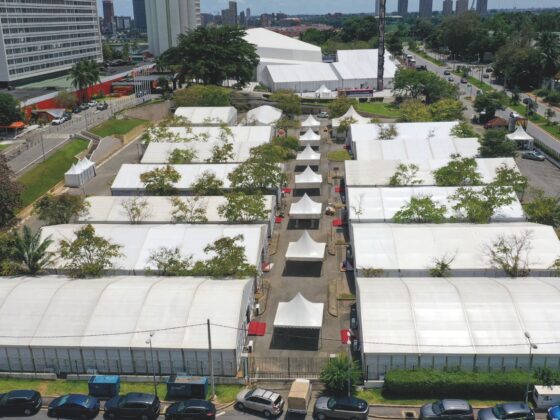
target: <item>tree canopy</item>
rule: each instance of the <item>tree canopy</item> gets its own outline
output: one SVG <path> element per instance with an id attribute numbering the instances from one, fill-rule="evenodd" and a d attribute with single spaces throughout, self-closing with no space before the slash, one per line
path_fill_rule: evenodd
<path id="1" fill-rule="evenodd" d="M 14 220 L 16 212 L 22 204 L 21 199 L 21 194 L 23 190 L 23 186 L 18 182 L 13 179 L 13 173 L 7 163 L 6 158 L 2 155 L 0 155 L 0 227 L 5 227 Z"/>
<path id="2" fill-rule="evenodd" d="M 82 196 L 67 194 L 60 195 L 45 195 L 34 204 L 34 211 L 40 219 L 48 225 L 63 224 L 69 223 L 73 216 L 79 215 L 87 213 L 89 206 Z"/>
<path id="3" fill-rule="evenodd" d="M 471 186 L 480 185 L 482 182 L 482 178 L 478 170 L 477 164 L 475 158 L 467 158 L 456 155 L 452 155 L 452 160 L 446 165 L 434 171 L 433 173 L 435 180 L 437 186 Z"/>
<path id="4" fill-rule="evenodd" d="M 161 196 L 175 195 L 177 192 L 176 188 L 174 184 L 180 180 L 181 176 L 170 164 L 160 168 L 156 168 L 151 171 L 140 174 L 140 180 L 144 183 L 146 191 L 151 194 Z"/>
<path id="5" fill-rule="evenodd" d="M 479 152 L 481 157 L 487 158 L 504 157 L 515 157 L 517 154 L 517 147 L 516 142 L 506 139 L 507 129 L 488 129 L 485 133 L 480 142 L 480 147 Z"/>
<path id="6" fill-rule="evenodd" d="M 16 121 L 20 121 L 22 118 L 22 114 L 20 108 L 19 102 L 11 95 L 6 93 L 0 93 L 0 125 L 7 126 Z"/>
<path id="7" fill-rule="evenodd" d="M 176 106 L 181 107 L 209 106 L 213 106 L 217 107 L 222 106 L 229 106 L 231 102 L 231 90 L 223 87 L 210 85 L 200 85 L 192 85 L 180 90 L 176 90 L 173 95 L 173 101 Z"/>
<path id="8" fill-rule="evenodd" d="M 456 86 L 447 82 L 434 73 L 425 71 L 418 71 L 406 68 L 398 70 L 394 78 L 393 91 L 396 95 L 407 97 L 414 99 L 424 99 L 427 105 L 442 99 L 457 99 L 458 90 Z"/>

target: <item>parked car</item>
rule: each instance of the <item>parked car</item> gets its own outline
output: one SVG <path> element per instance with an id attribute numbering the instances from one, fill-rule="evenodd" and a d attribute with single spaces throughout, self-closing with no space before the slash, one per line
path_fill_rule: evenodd
<path id="1" fill-rule="evenodd" d="M 525 97 L 527 98 L 523 98 L 522 103 L 526 105 L 527 105 L 533 102 L 531 98 Z"/>
<path id="2" fill-rule="evenodd" d="M 350 306 L 350 329 L 356 330 L 357 328 L 358 330 L 358 317 L 356 304 L 355 303 Z"/>
<path id="3" fill-rule="evenodd" d="M 529 150 L 531 151 L 527 151 L 522 154 L 522 158 L 525 159 L 537 161 L 545 161 L 545 156 L 540 152 L 536 150 Z"/>
<path id="4" fill-rule="evenodd" d="M 133 418 L 145 420 L 151 419 L 155 419 L 159 416 L 160 410 L 160 399 L 154 395 L 143 393 L 129 393 L 123 396 L 116 396 L 112 398 L 105 403 L 105 416 L 110 419 L 123 418 Z"/>
<path id="5" fill-rule="evenodd" d="M 528 405 L 522 402 L 512 402 L 508 403 L 498 404 L 491 408 L 486 408 L 479 410 L 477 418 L 479 420 L 505 420 L 509 419 L 522 420 L 535 420 L 535 413 Z"/>
<path id="6" fill-rule="evenodd" d="M 63 115 L 66 119 L 67 121 L 72 120 L 72 113 L 70 112 L 64 112 Z"/>
<path id="7" fill-rule="evenodd" d="M 468 82 L 468 80 L 467 79 L 463 77 L 463 78 L 460 79 L 460 83 L 463 84 L 467 84 Z"/>
<path id="8" fill-rule="evenodd" d="M 560 407 L 559 405 L 555 405 L 557 406 L 550 407 L 547 412 L 547 420 L 559 420 L 560 418 Z"/>
<path id="9" fill-rule="evenodd" d="M 485 70 L 486 73 L 492 73 L 494 71 L 493 68 L 489 67 L 488 66 Z"/>
<path id="10" fill-rule="evenodd" d="M 481 76 L 485 79 L 489 79 L 490 78 L 489 74 L 486 73 Z"/>
<path id="11" fill-rule="evenodd" d="M 82 108 L 79 106 L 77 106 L 71 111 L 76 114 L 82 112 Z"/>
<path id="12" fill-rule="evenodd" d="M 67 121 L 67 119 L 63 114 L 61 117 L 53 119 L 51 122 L 52 125 L 60 125 Z"/>
<path id="13" fill-rule="evenodd" d="M 447 76 L 451 75 L 451 71 L 447 70 L 444 70 L 443 74 Z"/>
<path id="14" fill-rule="evenodd" d="M 96 417 L 100 409 L 100 403 L 98 399 L 87 395 L 75 394 L 68 394 L 55 399 L 48 405 L 47 416 L 53 418 L 63 418 L 72 419 L 76 418 L 85 419 L 92 419 Z"/>
<path id="15" fill-rule="evenodd" d="M 317 114 L 318 119 L 319 118 L 323 118 L 327 119 L 329 118 L 329 114 L 327 112 L 323 111 L 322 111 Z"/>
<path id="16" fill-rule="evenodd" d="M 89 107 L 88 103 L 85 102 L 81 104 L 80 107 L 84 112 L 86 110 L 90 108 Z"/>
<path id="17" fill-rule="evenodd" d="M 97 110 L 102 111 L 108 109 L 108 105 L 107 102 L 100 102 L 102 103 L 98 103 L 96 107 Z"/>
<path id="18" fill-rule="evenodd" d="M 454 80 L 454 77 L 451 76 L 446 79 L 450 82 L 454 82 L 455 78 Z"/>
<path id="19" fill-rule="evenodd" d="M 351 337 L 351 348 L 352 352 L 356 353 L 360 352 L 361 348 L 360 342 L 358 337 L 353 337 L 355 336 Z"/>
<path id="20" fill-rule="evenodd" d="M 425 65 L 420 65 L 416 67 L 416 70 L 419 71 L 427 71 L 427 66 Z"/>
<path id="21" fill-rule="evenodd" d="M 292 413 L 306 415 L 307 413 L 309 403 L 311 399 L 312 393 L 312 385 L 309 379 L 297 379 L 292 383 L 288 396 L 287 412 Z"/>
<path id="22" fill-rule="evenodd" d="M 319 397 L 316 402 L 314 410 L 314 416 L 319 420 L 323 420 L 327 418 L 331 418 L 365 420 L 368 418 L 369 406 L 366 401 L 353 397 Z"/>
<path id="23" fill-rule="evenodd" d="M 15 390 L 0 395 L 0 417 L 15 416 L 30 416 L 35 414 L 41 409 L 42 399 L 40 393 L 33 390 Z"/>
<path id="24" fill-rule="evenodd" d="M 88 102 L 88 106 L 90 107 L 94 107 L 98 105 L 96 104 L 98 104 L 96 100 L 91 100 Z"/>
<path id="25" fill-rule="evenodd" d="M 216 415 L 216 409 L 213 403 L 209 401 L 197 399 L 190 399 L 192 400 L 180 401 L 169 406 L 165 412 L 165 419 L 168 420 L 191 419 L 205 419 L 214 420 Z"/>
<path id="26" fill-rule="evenodd" d="M 277 393 L 258 388 L 257 389 L 251 390 L 245 389 L 239 392 L 236 398 L 236 407 L 242 411 L 246 408 L 260 412 L 266 417 L 269 417 L 273 415 L 278 415 L 283 411 L 284 402 L 281 396 Z"/>
<path id="27" fill-rule="evenodd" d="M 443 399 L 421 406 L 419 420 L 426 420 L 443 419 L 448 420 L 474 420 L 474 414 L 471 406 L 467 401 L 455 399 Z"/>

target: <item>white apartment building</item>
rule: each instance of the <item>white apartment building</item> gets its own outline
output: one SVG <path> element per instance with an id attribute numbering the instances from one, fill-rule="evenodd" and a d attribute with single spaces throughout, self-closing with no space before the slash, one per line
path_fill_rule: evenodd
<path id="1" fill-rule="evenodd" d="M 200 0 L 145 0 L 149 48 L 150 52 L 157 56 L 161 54 L 171 47 L 176 46 L 179 34 L 184 33 L 201 25 L 200 8 Z"/>
<path id="2" fill-rule="evenodd" d="M 28 79 L 39 78 L 49 74 L 66 71 L 75 63 L 84 59 L 102 61 L 101 39 L 96 0 L 0 0 L 0 85 L 7 85 Z"/>

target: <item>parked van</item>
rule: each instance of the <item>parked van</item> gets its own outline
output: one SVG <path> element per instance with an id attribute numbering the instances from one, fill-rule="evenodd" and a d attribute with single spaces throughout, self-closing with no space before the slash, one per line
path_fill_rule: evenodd
<path id="1" fill-rule="evenodd" d="M 533 392 L 533 399 L 538 409 L 543 409 L 548 408 L 555 405 L 560 405 L 560 386 L 549 386 L 535 385 Z"/>
<path id="2" fill-rule="evenodd" d="M 310 381 L 306 379 L 296 379 L 291 386 L 290 391 L 288 397 L 288 406 L 287 411 L 292 413 L 306 415 L 308 407 L 311 397 L 312 390 L 312 386 Z"/>

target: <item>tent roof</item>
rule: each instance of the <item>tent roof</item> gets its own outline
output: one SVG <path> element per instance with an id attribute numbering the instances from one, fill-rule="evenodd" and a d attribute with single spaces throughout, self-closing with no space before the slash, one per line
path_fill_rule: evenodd
<path id="1" fill-rule="evenodd" d="M 309 62 L 304 64 L 284 65 L 269 65 L 266 67 L 273 83 L 301 83 L 322 81 L 327 82 L 333 82 L 337 83 L 339 79 L 337 75 L 330 64 L 324 63 Z"/>
<path id="2" fill-rule="evenodd" d="M 360 329 L 363 335 L 362 348 L 365 354 L 464 354 L 497 355 L 501 354 L 528 355 L 528 346 L 525 332 L 529 332 L 533 342 L 539 345 L 532 353 L 557 356 L 560 352 L 560 278 L 434 278 L 423 278 L 358 278 L 356 290 L 359 312 Z"/>
<path id="3" fill-rule="evenodd" d="M 252 29 L 247 29 L 244 37 L 246 41 L 257 46 L 259 48 L 287 49 L 311 52 L 321 52 L 321 48 L 317 46 L 301 41 L 296 38 L 289 37 L 264 28 L 250 28 Z"/>
<path id="4" fill-rule="evenodd" d="M 312 115 L 310 113 L 305 120 L 301 123 L 301 127 L 305 128 L 318 127 L 319 127 L 321 123 Z"/>
<path id="5" fill-rule="evenodd" d="M 206 142 L 213 143 L 223 140 L 224 134 L 228 137 L 235 143 L 250 143 L 258 141 L 263 138 L 271 139 L 273 135 L 273 131 L 272 127 L 262 126 L 230 126 L 225 130 L 232 132 L 230 137 L 221 127 L 205 126 L 199 126 L 197 127 L 170 127 L 166 129 L 178 138 L 178 143 L 184 142 L 195 143 L 202 143 Z M 151 142 L 156 142 L 160 140 L 156 139 Z"/>
<path id="6" fill-rule="evenodd" d="M 421 273 L 434 265 L 434 258 L 441 258 L 445 256 L 454 257 L 450 265 L 452 270 L 487 270 L 494 273 L 489 259 L 485 253 L 485 248 L 502 236 L 508 237 L 523 235 L 528 231 L 531 236 L 530 240 L 531 248 L 529 255 L 529 268 L 536 270 L 549 270 L 560 253 L 560 243 L 552 227 L 531 223 L 496 223 L 483 225 L 454 223 L 448 224 L 396 224 L 374 223 L 352 223 L 353 245 L 355 256 L 355 265 L 357 269 L 362 269 L 375 267 L 384 270 L 412 270 Z"/>
<path id="7" fill-rule="evenodd" d="M 458 191 L 459 187 L 416 186 L 412 187 L 387 188 L 379 187 L 348 187 L 347 192 L 347 206 L 350 220 L 354 223 L 383 222 L 391 222 L 395 214 L 414 197 L 430 197 L 439 205 L 445 205 L 447 209 L 446 216 L 448 218 L 461 216 L 451 208 L 456 203 L 449 198 Z M 516 194 L 509 187 L 513 201 L 511 205 L 499 207 L 492 217 L 492 222 L 526 221 L 525 214 Z M 479 191 L 484 187 L 463 187 L 472 190 Z"/>
<path id="8" fill-rule="evenodd" d="M 224 107 L 178 107 L 175 112 L 175 116 L 185 118 L 193 124 L 201 125 L 202 124 L 235 124 L 237 117 L 237 110 L 231 106 Z"/>
<path id="9" fill-rule="evenodd" d="M 341 121 L 350 118 L 351 118 L 356 122 L 353 124 L 367 124 L 371 122 L 371 118 L 363 117 L 355 110 L 353 106 L 351 106 L 344 115 L 340 117 L 332 119 L 332 125 L 334 129 L 340 126 Z"/>
<path id="10" fill-rule="evenodd" d="M 305 328 L 318 329 L 322 328 L 324 304 L 322 303 L 316 303 L 308 301 L 300 292 L 289 302 L 279 302 L 274 322 L 274 327 L 295 328 Z"/>
<path id="11" fill-rule="evenodd" d="M 118 348 L 148 348 L 146 331 L 158 329 L 152 340 L 154 348 L 207 349 L 207 334 L 206 320 L 233 328 L 212 328 L 212 345 L 217 349 L 236 349 L 238 337 L 238 321 L 243 315 L 252 286 L 252 280 L 213 280 L 201 277 L 160 277 L 140 276 L 136 277 L 118 276 L 84 279 L 73 279 L 61 276 L 3 278 L 0 284 L 0 346 L 18 346 Z M 204 324 L 190 327 L 184 325 Z"/>
<path id="12" fill-rule="evenodd" d="M 302 135 L 300 135 L 299 140 L 302 141 L 316 141 L 321 139 L 320 135 L 316 133 L 310 128 L 308 128 L 308 130 Z"/>
<path id="13" fill-rule="evenodd" d="M 527 133 L 521 125 L 519 125 L 516 130 L 512 133 L 506 135 L 506 138 L 513 141 L 534 141 L 533 137 L 528 134 Z"/>
<path id="14" fill-rule="evenodd" d="M 333 63 L 333 66 L 342 79 L 349 80 L 357 79 L 361 80 L 366 79 L 376 79 L 378 66 L 378 49 L 364 49 L 362 50 L 339 50 L 337 53 L 337 62 Z M 396 64 L 393 60 L 393 56 L 387 51 L 385 51 L 384 58 L 384 78 L 394 78 L 397 70 Z"/>
<path id="15" fill-rule="evenodd" d="M 295 182 L 297 186 L 297 184 L 310 183 L 322 183 L 323 178 L 321 174 L 318 174 L 312 170 L 308 165 L 307 167 L 302 173 L 298 174 L 295 175 Z"/>
<path id="16" fill-rule="evenodd" d="M 298 241 L 289 243 L 286 255 L 286 260 L 299 261 L 323 261 L 326 245 L 326 243 L 320 243 L 313 240 L 307 230 L 305 230 Z"/>
<path id="17" fill-rule="evenodd" d="M 247 112 L 247 123 L 259 123 L 269 125 L 276 123 L 282 116 L 282 110 L 276 108 L 269 105 L 265 105 L 252 109 Z"/>
<path id="18" fill-rule="evenodd" d="M 301 199 L 297 202 L 291 204 L 289 212 L 290 217 L 301 216 L 301 215 L 308 216 L 316 215 L 320 216 L 322 213 L 322 203 L 318 203 L 314 201 L 305 193 Z"/>
<path id="19" fill-rule="evenodd" d="M 432 138 L 435 139 L 446 140 L 457 139 L 452 133 L 452 129 L 458 125 L 459 121 L 448 121 L 444 122 L 419 122 L 405 123 L 383 124 L 375 124 L 371 123 L 363 124 L 353 124 L 350 128 L 350 135 L 353 142 L 378 140 L 381 131 L 393 126 L 398 134 L 391 140 L 411 139 L 415 140 Z"/>
<path id="20" fill-rule="evenodd" d="M 320 160 L 321 156 L 321 154 L 317 152 L 314 151 L 311 147 L 312 146 L 307 145 L 303 151 L 298 153 L 297 154 L 296 160 Z"/>
<path id="21" fill-rule="evenodd" d="M 316 93 L 329 93 L 333 92 L 329 89 L 324 85 L 324 84 L 320 86 L 319 89 L 316 90 Z M 310 117 L 312 117 L 311 114 Z"/>

